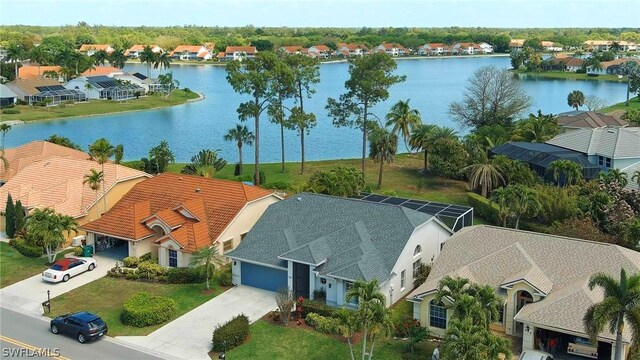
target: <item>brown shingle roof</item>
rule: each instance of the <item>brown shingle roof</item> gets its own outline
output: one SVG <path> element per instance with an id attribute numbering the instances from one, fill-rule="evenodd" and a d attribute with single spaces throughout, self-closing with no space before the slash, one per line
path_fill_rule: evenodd
<path id="1" fill-rule="evenodd" d="M 34 163 L 48 159 L 52 157 L 61 157 L 82 160 L 86 160 L 91 157 L 85 152 L 54 144 L 46 141 L 34 141 L 17 147 L 5 149 L 5 157 L 8 163 L 7 169 L 0 165 L 0 180 L 7 181 L 13 177 L 21 170 L 25 167 Z"/>
<path id="2" fill-rule="evenodd" d="M 36 87 L 62 85 L 62 84 L 55 79 L 36 77 L 37 78 L 23 79 L 17 79 L 6 84 L 8 85 L 17 87 L 19 89 L 27 95 L 34 95 L 40 92 Z"/>
<path id="3" fill-rule="evenodd" d="M 589 128 L 612 127 L 621 127 L 629 125 L 627 121 L 608 115 L 592 111 L 573 111 L 567 113 L 559 114 L 557 118 L 558 125 L 566 127 L 580 127 Z"/>
<path id="4" fill-rule="evenodd" d="M 99 219 L 83 226 L 82 229 L 125 239 L 139 240 L 155 234 L 144 223 L 157 217 L 174 229 L 167 235 L 180 244 L 184 251 L 191 252 L 204 246 L 213 244 L 240 211 L 248 202 L 271 195 L 273 192 L 257 187 L 249 186 L 239 182 L 185 175 L 165 173 L 135 185 L 124 197 Z M 167 240 L 166 237 L 157 240 L 161 242 Z"/>

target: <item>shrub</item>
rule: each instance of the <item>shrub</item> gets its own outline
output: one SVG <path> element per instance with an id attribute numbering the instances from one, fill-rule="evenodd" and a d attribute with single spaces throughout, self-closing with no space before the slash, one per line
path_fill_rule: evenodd
<path id="1" fill-rule="evenodd" d="M 125 278 L 128 280 L 136 280 L 140 278 L 140 277 L 137 273 L 133 272 L 128 272 L 125 274 Z"/>
<path id="2" fill-rule="evenodd" d="M 127 256 L 122 260 L 123 264 L 125 267 L 134 268 L 138 266 L 140 264 L 141 260 L 140 258 L 133 256 Z"/>
<path id="3" fill-rule="evenodd" d="M 340 332 L 338 331 L 339 321 L 336 319 L 322 316 L 315 313 L 308 313 L 304 320 L 310 325 L 314 327 L 317 331 L 328 334 L 337 334 Z"/>
<path id="4" fill-rule="evenodd" d="M 228 287 L 233 285 L 232 280 L 232 275 L 231 264 L 227 264 L 223 266 L 217 271 L 217 273 L 218 281 L 220 286 Z"/>
<path id="5" fill-rule="evenodd" d="M 233 180 L 241 182 L 253 182 L 253 176 L 248 174 L 243 174 L 245 175 L 236 176 L 231 180 Z"/>
<path id="6" fill-rule="evenodd" d="M 600 74 L 590 73 L 588 74 L 587 75 L 587 76 L 592 77 L 598 77 L 599 75 Z"/>
<path id="7" fill-rule="evenodd" d="M 238 163 L 236 163 L 234 169 L 234 176 L 239 176 L 240 174 L 240 164 Z"/>
<path id="8" fill-rule="evenodd" d="M 312 300 L 305 300 L 303 311 L 302 315 L 306 318 L 309 313 L 315 313 L 322 316 L 329 317 L 334 317 L 336 309 L 327 305 L 323 302 Z"/>
<path id="9" fill-rule="evenodd" d="M 121 315 L 121 320 L 123 324 L 132 326 L 141 327 L 159 324 L 167 321 L 171 319 L 175 316 L 177 305 L 173 299 L 166 297 L 154 295 L 144 292 L 140 292 L 132 296 L 123 303 L 123 311 Z"/>
<path id="10" fill-rule="evenodd" d="M 3 111 L 2 109 L 2 114 L 19 114 L 22 112 L 18 109 L 4 109 Z"/>
<path id="11" fill-rule="evenodd" d="M 262 170 L 260 170 L 259 173 L 260 180 L 260 184 L 263 184 L 267 182 L 267 178 L 265 172 Z"/>
<path id="12" fill-rule="evenodd" d="M 280 182 L 264 183 L 262 186 L 263 188 L 270 189 L 287 190 L 291 188 L 291 183 L 282 181 L 278 181 Z"/>
<path id="13" fill-rule="evenodd" d="M 414 284 L 413 282 L 414 287 L 417 287 L 424 283 L 430 274 L 431 268 L 430 266 L 424 264 L 420 264 L 416 275 L 414 279 Z"/>
<path id="14" fill-rule="evenodd" d="M 314 300 L 319 301 L 323 300 L 322 301 L 326 300 L 326 291 L 323 289 L 325 288 L 322 288 L 318 290 L 314 290 L 313 294 Z"/>
<path id="15" fill-rule="evenodd" d="M 28 105 L 28 102 L 25 101 L 21 99 L 16 99 L 16 105 Z"/>
<path id="16" fill-rule="evenodd" d="M 66 108 L 66 104 L 62 103 L 59 103 L 58 106 L 58 108 Z"/>
<path id="17" fill-rule="evenodd" d="M 223 325 L 218 325 L 214 330 L 212 339 L 213 345 L 213 351 L 219 352 L 228 350 L 242 344 L 249 334 L 249 322 L 248 317 L 242 314 L 236 316 Z"/>
<path id="18" fill-rule="evenodd" d="M 498 206 L 492 203 L 487 199 L 478 194 L 468 192 L 467 196 L 470 207 L 471 205 L 474 209 L 474 213 L 479 216 L 492 223 L 496 224 L 500 224 Z"/>
<path id="19" fill-rule="evenodd" d="M 586 73 L 586 69 L 578 69 L 577 68 L 576 73 L 580 74 L 584 74 Z"/>
<path id="20" fill-rule="evenodd" d="M 83 254 L 83 248 L 81 246 L 77 246 L 73 248 L 74 255 L 77 256 L 82 256 Z"/>
<path id="21" fill-rule="evenodd" d="M 141 262 L 157 262 L 152 258 L 152 254 L 150 252 L 141 256 L 140 259 Z"/>
<path id="22" fill-rule="evenodd" d="M 154 279 L 158 276 L 165 275 L 166 269 L 158 264 L 149 261 L 145 261 L 138 264 L 138 274 L 141 278 L 150 279 Z"/>
<path id="23" fill-rule="evenodd" d="M 166 281 L 170 283 L 181 284 L 185 284 L 200 283 L 205 281 L 204 274 L 196 269 L 190 268 L 171 268 L 166 271 L 166 275 L 160 277 L 166 278 Z"/>
<path id="24" fill-rule="evenodd" d="M 24 239 L 16 239 L 13 245 L 19 253 L 23 255 L 28 257 L 37 258 L 43 256 L 44 252 L 43 248 L 39 246 L 32 246 L 28 244 Z"/>

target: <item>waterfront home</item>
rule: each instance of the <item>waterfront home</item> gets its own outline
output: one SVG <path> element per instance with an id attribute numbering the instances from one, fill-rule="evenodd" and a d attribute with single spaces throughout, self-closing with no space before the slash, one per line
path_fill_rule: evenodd
<path id="1" fill-rule="evenodd" d="M 90 159 L 90 155 L 82 151 L 55 144 L 45 141 L 35 141 L 13 148 L 8 148 L 4 150 L 4 156 L 7 161 L 7 167 L 0 166 L 0 185 L 4 184 L 12 178 L 25 167 L 34 163 L 44 161 L 53 157 L 59 157 L 80 160 L 86 160 Z"/>
<path id="2" fill-rule="evenodd" d="M 338 43 L 338 52 L 346 57 L 357 56 L 361 56 L 370 54 L 368 47 L 363 44 L 358 44 Z"/>
<path id="3" fill-rule="evenodd" d="M 508 142 L 489 150 L 492 157 L 498 155 L 506 156 L 510 159 L 520 161 L 528 165 L 532 171 L 549 183 L 554 183 L 565 184 L 566 180 L 563 175 L 556 181 L 553 176 L 552 172 L 547 170 L 549 166 L 553 161 L 562 160 L 568 160 L 580 166 L 582 175 L 584 179 L 589 180 L 597 178 L 601 170 L 599 166 L 591 162 L 587 156 L 581 152 L 561 147 L 545 143 L 515 142 Z"/>
<path id="4" fill-rule="evenodd" d="M 203 45 L 198 46 L 186 45 L 180 45 L 170 52 L 169 56 L 177 60 L 208 60 L 212 59 L 212 54 L 210 50 Z"/>
<path id="5" fill-rule="evenodd" d="M 407 300 L 413 303 L 413 317 L 429 330 L 432 336 L 443 337 L 451 319 L 451 310 L 446 309 L 447 297 L 440 303 L 435 301 L 439 282 L 446 276 L 468 279 L 472 283 L 491 286 L 505 302 L 500 315 L 490 326 L 491 330 L 520 338 L 524 350 L 549 350 L 549 339 L 555 339 L 557 356 L 578 355 L 602 359 L 614 358 L 616 336 L 607 330 L 597 335 L 595 344 L 590 342 L 582 320 L 589 307 L 603 300 L 605 294 L 598 288 L 589 291 L 588 283 L 591 276 L 596 273 L 603 273 L 619 279 L 621 267 L 631 274 L 640 272 L 640 253 L 617 245 L 485 225 L 465 228 L 453 235 L 446 243 L 440 255 L 435 261 L 427 281 L 408 295 Z M 625 328 L 623 335 L 623 355 L 629 352 L 632 338 L 631 329 Z"/>
<path id="6" fill-rule="evenodd" d="M 584 60 L 580 58 L 571 56 L 558 56 L 560 55 L 552 57 L 552 62 L 554 66 L 564 71 L 572 72 L 576 72 L 578 70 L 583 68 Z"/>
<path id="7" fill-rule="evenodd" d="M 232 283 L 275 291 L 281 288 L 290 288 L 296 297 L 313 298 L 318 291 L 325 293 L 326 304 L 333 306 L 355 306 L 355 302 L 347 302 L 345 295 L 355 280 L 368 281 L 377 279 L 389 307 L 410 292 L 421 264 L 429 264 L 438 256 L 443 245 L 453 232 L 436 216 L 398 205 L 308 193 L 301 193 L 269 206 L 235 250 L 226 255 L 232 259 Z"/>
<path id="8" fill-rule="evenodd" d="M 55 79 L 45 78 L 33 78 L 31 79 L 18 79 L 5 84 L 12 92 L 16 94 L 17 98 L 30 104 L 41 103 L 45 102 L 47 106 L 57 105 L 65 101 L 86 101 L 86 96 L 82 91 L 78 91 L 66 88 Z"/>
<path id="9" fill-rule="evenodd" d="M 133 46 L 125 51 L 124 55 L 128 57 L 129 58 L 139 58 L 140 54 L 143 52 L 147 45 L 133 45 Z M 163 52 L 163 49 L 157 45 L 149 45 L 151 49 L 152 52 L 158 54 Z"/>
<path id="10" fill-rule="evenodd" d="M 473 43 L 457 43 L 452 46 L 452 50 L 457 50 L 459 54 L 470 55 L 481 53 L 482 53 L 482 50 L 477 44 Z"/>
<path id="11" fill-rule="evenodd" d="M 78 51 L 87 55 L 90 56 L 94 55 L 96 52 L 100 51 L 104 51 L 108 54 L 111 54 L 114 50 L 114 48 L 107 44 L 82 44 Z"/>
<path id="12" fill-rule="evenodd" d="M 178 174 L 164 173 L 137 184 L 98 220 L 83 225 L 82 229 L 87 232 L 87 243 L 96 245 L 97 252 L 106 251 L 105 246 L 121 246 L 126 249 L 124 256 L 141 256 L 149 253 L 158 260 L 160 265 L 171 267 L 187 267 L 193 252 L 216 245 L 220 254 L 233 250 L 240 243 L 268 206 L 281 200 L 273 192 L 258 187 L 247 185 L 241 182 Z"/>
<path id="13" fill-rule="evenodd" d="M 149 177 L 146 173 L 120 165 L 109 163 L 104 163 L 104 182 L 100 184 L 100 190 L 96 191 L 91 189 L 88 184 L 83 184 L 84 177 L 93 170 L 100 171 L 103 165 L 91 160 L 86 160 L 69 157 L 51 156 L 30 163 L 23 167 L 0 188 L 0 206 L 5 209 L 7 197 L 10 193 L 14 202 L 20 200 L 22 204 L 27 210 L 50 208 L 58 213 L 72 217 L 80 226 L 97 219 L 119 200 L 126 193 L 136 184 Z M 0 216 L 0 226 L 3 231 L 5 221 L 4 216 Z M 67 246 L 75 234 L 71 233 L 67 238 Z"/>
<path id="14" fill-rule="evenodd" d="M 551 41 L 541 41 L 541 43 L 540 44 L 543 49 L 544 50 L 550 52 L 558 52 L 563 50 L 563 48 L 562 46 Z"/>
<path id="15" fill-rule="evenodd" d="M 161 84 L 157 78 L 149 78 L 145 75 L 138 72 L 134 73 L 125 73 L 115 74 L 111 77 L 114 79 L 137 86 L 143 89 L 145 93 L 154 92 L 165 92 L 165 86 Z"/>
<path id="16" fill-rule="evenodd" d="M 493 47 L 492 45 L 485 42 L 483 42 L 479 44 L 478 45 L 484 54 L 493 53 L 494 51 Z"/>
<path id="17" fill-rule="evenodd" d="M 331 50 L 328 46 L 324 45 L 315 45 L 308 48 L 308 56 L 317 58 L 321 58 L 325 59 L 331 56 Z"/>
<path id="18" fill-rule="evenodd" d="M 240 61 L 244 58 L 250 59 L 255 57 L 257 51 L 256 47 L 252 46 L 227 46 L 225 50 L 225 60 L 229 61 L 236 60 L 240 60 Z"/>
<path id="19" fill-rule="evenodd" d="M 280 51 L 284 53 L 289 55 L 300 54 L 306 54 L 308 53 L 308 49 L 298 45 L 295 45 L 291 46 L 283 46 L 278 49 L 278 51 Z"/>
<path id="20" fill-rule="evenodd" d="M 409 51 L 404 47 L 400 44 L 394 43 L 389 43 L 383 42 L 383 43 L 373 49 L 374 52 L 384 52 L 393 57 L 409 55 Z"/>
<path id="21" fill-rule="evenodd" d="M 60 66 L 46 66 L 28 65 L 24 65 L 18 68 L 18 79 L 32 79 L 42 77 L 47 77 L 56 79 L 61 81 L 62 77 L 60 74 L 61 68 Z M 53 75 L 54 72 L 57 75 Z"/>
<path id="22" fill-rule="evenodd" d="M 599 64 L 601 68 L 597 70 L 590 67 L 587 69 L 589 73 L 603 74 L 624 75 L 625 74 L 621 66 L 628 62 L 633 62 L 637 64 L 635 65 L 640 65 L 640 59 L 636 58 L 620 57 L 622 58 L 615 59 L 611 61 L 604 61 Z"/>
<path id="23" fill-rule="evenodd" d="M 523 50 L 524 46 L 525 39 L 511 39 L 510 44 L 509 42 L 509 47 L 511 50 L 512 51 L 519 51 Z"/>
<path id="24" fill-rule="evenodd" d="M 591 129 L 595 128 L 616 127 L 625 127 L 629 125 L 629 122 L 610 115 L 608 115 L 593 111 L 572 111 L 563 113 L 557 115 L 557 122 L 561 129 L 561 133 L 579 129 L 589 128 Z"/>
<path id="25" fill-rule="evenodd" d="M 4 107 L 14 105 L 16 101 L 17 95 L 12 91 L 5 85 L 4 84 L 0 84 L 0 107 Z M 1 171 L 2 165 L 1 167 L 0 165 L 0 173 Z"/>
<path id="26" fill-rule="evenodd" d="M 95 66 L 97 67 L 90 68 L 83 72 L 81 75 L 86 76 L 90 76 L 103 75 L 111 77 L 115 75 L 116 74 L 122 74 L 124 70 L 111 66 Z"/>
<path id="27" fill-rule="evenodd" d="M 563 133 L 546 142 L 549 144 L 579 152 L 587 156 L 590 162 L 595 165 L 599 166 L 601 170 L 606 172 L 610 169 L 618 169 L 623 172 L 629 177 L 637 170 L 640 170 L 640 127 L 607 127 L 605 128 L 579 129 Z M 627 188 L 638 188 L 630 180 Z"/>
<path id="28" fill-rule="evenodd" d="M 614 42 L 618 44 L 621 51 L 637 51 L 637 44 L 632 42 L 624 41 L 599 40 L 588 40 L 583 43 L 583 49 L 591 51 L 609 51 Z"/>
<path id="29" fill-rule="evenodd" d="M 71 90 L 82 91 L 88 99 L 124 100 L 130 99 L 143 94 L 145 90 L 141 87 L 134 84 L 116 79 L 103 75 L 96 76 L 83 76 L 73 79 L 67 83 L 64 87 Z"/>
<path id="30" fill-rule="evenodd" d="M 441 43 L 428 43 L 424 45 L 423 45 L 418 48 L 418 54 L 421 55 L 438 55 L 449 54 L 451 51 L 449 46 L 445 44 Z"/>

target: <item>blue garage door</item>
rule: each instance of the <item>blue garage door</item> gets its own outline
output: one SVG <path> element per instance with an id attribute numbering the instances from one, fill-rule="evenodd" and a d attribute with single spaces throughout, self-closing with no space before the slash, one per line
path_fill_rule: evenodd
<path id="1" fill-rule="evenodd" d="M 287 287 L 287 270 L 280 270 L 269 267 L 262 266 L 244 262 L 241 262 L 241 281 L 242 285 L 250 286 L 276 292 L 279 288 Z"/>

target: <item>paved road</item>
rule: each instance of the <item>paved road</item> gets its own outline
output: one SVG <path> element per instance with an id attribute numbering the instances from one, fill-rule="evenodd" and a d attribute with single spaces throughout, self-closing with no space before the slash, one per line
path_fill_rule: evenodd
<path id="1" fill-rule="evenodd" d="M 41 354 L 48 351 L 45 357 L 34 357 L 62 360 L 103 360 L 121 359 L 141 360 L 162 359 L 167 357 L 160 357 L 147 353 L 139 351 L 131 347 L 122 345 L 110 337 L 106 337 L 87 344 L 80 344 L 75 339 L 62 335 L 54 335 L 49 331 L 48 322 L 42 318 L 37 318 L 0 307 L 0 358 L 25 358 L 34 354 Z"/>

